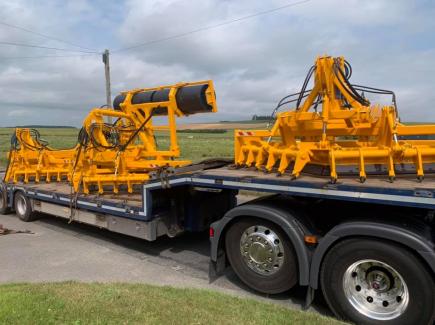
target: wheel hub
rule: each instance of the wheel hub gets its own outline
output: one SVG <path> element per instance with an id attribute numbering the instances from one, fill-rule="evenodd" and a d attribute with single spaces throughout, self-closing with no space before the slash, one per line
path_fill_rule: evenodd
<path id="1" fill-rule="evenodd" d="M 267 262 L 270 257 L 272 257 L 272 253 L 269 252 L 271 251 L 267 248 L 267 244 L 264 244 L 260 242 L 253 242 L 249 247 L 248 253 L 255 263 L 263 263 Z"/>
<path id="2" fill-rule="evenodd" d="M 268 275 L 275 273 L 281 268 L 284 260 L 284 249 L 281 240 L 275 232 L 268 228 L 263 226 L 252 226 L 244 231 L 240 241 L 240 250 L 244 261 L 248 267 L 259 274 Z"/>
<path id="3" fill-rule="evenodd" d="M 373 270 L 367 272 L 367 281 L 370 287 L 377 292 L 380 293 L 386 292 L 391 289 L 392 282 L 390 279 L 389 274 L 386 273 L 381 270 Z"/>
<path id="4" fill-rule="evenodd" d="M 346 298 L 351 305 L 362 314 L 370 318 L 378 320 L 390 320 L 398 317 L 403 314 L 407 307 L 409 302 L 409 292 L 406 283 L 400 274 L 393 268 L 386 263 L 375 260 L 361 260 L 350 265 L 344 274 L 343 279 L 343 287 Z"/>

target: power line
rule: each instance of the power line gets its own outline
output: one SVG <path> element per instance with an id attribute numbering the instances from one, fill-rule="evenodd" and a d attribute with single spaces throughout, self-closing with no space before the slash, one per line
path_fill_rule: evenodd
<path id="1" fill-rule="evenodd" d="M 53 40 L 67 44 L 76 47 L 87 50 L 95 51 L 95 49 L 88 48 L 59 38 L 36 32 L 26 28 L 14 25 L 4 22 L 0 21 L 0 25 L 6 26 L 12 28 L 27 32 L 47 39 Z"/>
<path id="2" fill-rule="evenodd" d="M 12 42 L 8 42 L 0 41 L 0 45 L 7 45 L 25 47 L 35 48 L 46 49 L 62 51 L 76 52 L 85 53 L 97 53 L 101 54 L 101 53 L 94 51 L 89 51 L 77 50 L 61 48 L 51 47 L 42 46 L 30 44 L 18 43 Z"/>
<path id="3" fill-rule="evenodd" d="M 305 3 L 306 3 L 312 0 L 302 0 L 304 1 L 293 2 L 282 6 L 241 17 L 213 25 L 203 27 L 193 30 L 163 38 L 149 41 L 140 44 L 111 51 L 112 53 L 131 50 L 148 45 L 162 42 L 179 38 L 184 37 L 191 34 L 197 33 L 208 30 L 217 28 L 222 26 L 249 19 L 268 14 L 284 9 Z"/>
<path id="4" fill-rule="evenodd" d="M 57 55 L 37 56 L 32 56 L 12 57 L 0 57 L 0 61 L 5 60 L 25 59 L 32 59 L 51 58 L 65 58 L 82 57 L 86 57 L 91 56 L 100 55 L 100 53 L 89 53 L 91 54 L 72 55 Z"/>

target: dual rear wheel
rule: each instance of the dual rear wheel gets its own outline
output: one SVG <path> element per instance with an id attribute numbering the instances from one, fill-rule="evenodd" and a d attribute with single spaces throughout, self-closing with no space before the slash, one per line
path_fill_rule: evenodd
<path id="1" fill-rule="evenodd" d="M 10 210 L 7 203 L 7 195 L 6 188 L 5 188 L 2 183 L 0 186 L 0 214 L 5 215 L 3 214 L 7 214 L 11 211 Z"/>
<path id="2" fill-rule="evenodd" d="M 361 238 L 354 238 L 343 241 L 332 247 L 323 260 L 320 276 L 321 287 L 326 301 L 337 317 L 359 324 L 432 324 L 435 316 L 435 288 L 433 278 L 422 261 L 405 248 L 397 244 L 380 240 Z M 231 225 L 225 238 L 226 252 L 231 266 L 240 279 L 250 287 L 260 292 L 271 294 L 281 293 L 290 289 L 297 283 L 298 269 L 297 257 L 289 239 L 276 224 L 261 219 L 245 218 Z"/>

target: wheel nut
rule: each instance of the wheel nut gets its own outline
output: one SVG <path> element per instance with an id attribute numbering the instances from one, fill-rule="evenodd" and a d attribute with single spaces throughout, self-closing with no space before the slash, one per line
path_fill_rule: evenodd
<path id="1" fill-rule="evenodd" d="M 368 296 L 367 299 L 368 302 L 371 303 L 373 302 L 373 298 L 370 296 Z"/>
<path id="2" fill-rule="evenodd" d="M 383 301 L 382 305 L 385 307 L 388 307 L 389 304 L 388 301 Z"/>
<path id="3" fill-rule="evenodd" d="M 361 288 L 358 284 L 355 288 L 355 290 L 359 292 L 361 289 Z"/>

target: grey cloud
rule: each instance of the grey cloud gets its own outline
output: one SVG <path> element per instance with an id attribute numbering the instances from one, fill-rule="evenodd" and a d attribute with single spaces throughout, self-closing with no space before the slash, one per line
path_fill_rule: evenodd
<path id="1" fill-rule="evenodd" d="M 353 82 L 395 90 L 398 97 L 400 111 L 405 120 L 435 120 L 435 113 L 429 110 L 435 97 L 432 90 L 435 79 L 435 52 L 433 38 L 427 39 L 427 32 L 434 28 L 434 6 L 429 3 L 418 4 L 408 1 L 344 1 L 340 0 L 314 1 L 288 8 L 276 13 L 202 32 L 174 40 L 148 45 L 133 51 L 114 53 L 111 57 L 113 94 L 126 89 L 210 78 L 215 81 L 219 110 L 218 114 L 192 116 L 182 122 L 221 120 L 249 118 L 253 114 L 268 114 L 280 98 L 299 89 L 307 71 L 318 54 L 345 55 L 354 67 Z M 286 4 L 285 0 L 262 1 L 255 0 L 221 1 L 217 0 L 113 1 L 93 0 L 68 1 L 64 4 L 54 0 L 39 2 L 18 0 L 0 3 L 0 19 L 93 47 L 114 49 L 162 38 Z M 99 56 L 32 60 L 0 60 L 0 125 L 35 123 L 80 125 L 88 110 L 105 103 L 103 65 Z M 17 31 L 0 27 L 0 40 L 64 47 L 68 46 Z M 68 54 L 1 46 L 0 57 L 45 55 L 50 54 L 63 55 Z"/>

